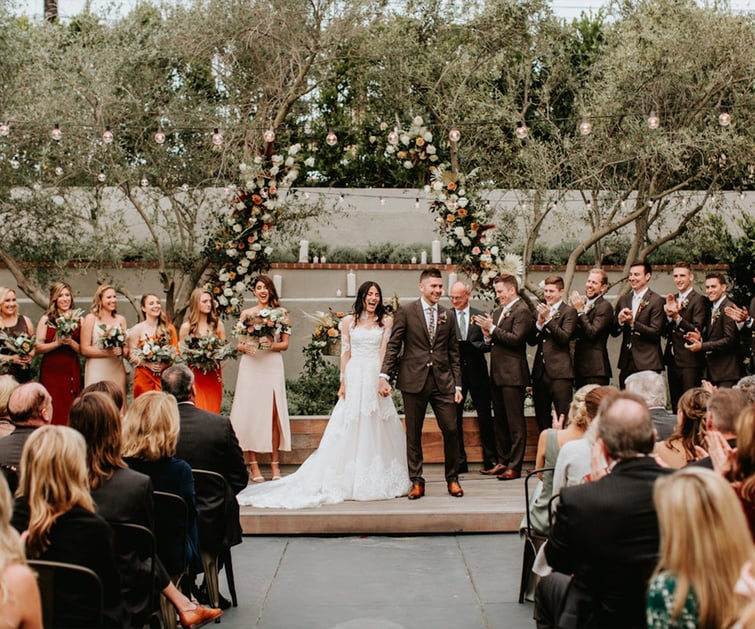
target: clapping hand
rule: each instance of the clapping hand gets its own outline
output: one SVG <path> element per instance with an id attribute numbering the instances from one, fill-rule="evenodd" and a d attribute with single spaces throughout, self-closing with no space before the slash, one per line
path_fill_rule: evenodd
<path id="1" fill-rule="evenodd" d="M 701 351 L 702 347 L 702 336 L 699 330 L 696 327 L 695 330 L 688 332 L 684 335 L 685 342 L 685 348 L 689 349 L 690 351 L 695 352 Z"/>
<path id="2" fill-rule="evenodd" d="M 545 303 L 541 302 L 537 304 L 536 308 L 538 316 L 537 322 L 541 327 L 551 319 L 551 308 Z"/>
<path id="3" fill-rule="evenodd" d="M 678 303 L 676 299 L 671 293 L 666 296 L 666 302 L 664 306 L 664 310 L 666 314 L 670 319 L 675 320 L 678 315 L 679 317 L 679 307 Z"/>
<path id="4" fill-rule="evenodd" d="M 741 323 L 747 321 L 749 317 L 748 309 L 745 307 L 741 308 L 735 305 L 730 305 L 732 306 L 727 306 L 724 310 L 725 314 L 734 320 L 738 323 Z"/>
<path id="5" fill-rule="evenodd" d="M 491 328 L 493 327 L 493 320 L 491 316 L 487 314 L 479 314 L 473 316 L 474 323 L 478 325 L 483 331 L 486 336 L 490 335 Z"/>
<path id="6" fill-rule="evenodd" d="M 586 302 L 586 298 L 577 291 L 573 291 L 571 295 L 571 305 L 579 312 L 583 312 Z"/>
<path id="7" fill-rule="evenodd" d="M 714 430 L 707 431 L 708 450 L 714 469 L 724 476 L 728 476 L 734 468 L 736 457 L 736 448 L 732 448 L 720 431 Z"/>
<path id="8" fill-rule="evenodd" d="M 618 314 L 617 318 L 620 325 L 632 324 L 633 320 L 633 316 L 631 308 L 623 308 Z"/>

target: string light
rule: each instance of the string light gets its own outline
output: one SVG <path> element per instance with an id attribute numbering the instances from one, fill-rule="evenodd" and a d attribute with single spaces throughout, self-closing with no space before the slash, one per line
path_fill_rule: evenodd
<path id="1" fill-rule="evenodd" d="M 212 139 L 212 143 L 214 147 L 220 147 L 223 143 L 224 138 L 222 133 L 220 132 L 219 128 L 215 127 L 213 131 Z"/>
<path id="2" fill-rule="evenodd" d="M 647 119 L 647 126 L 652 130 L 656 130 L 659 126 L 659 119 L 655 112 L 656 111 L 651 111 L 650 115 Z"/>
<path id="3" fill-rule="evenodd" d="M 107 178 L 105 173 L 104 170 L 101 170 L 97 176 L 97 180 L 101 183 L 103 183 L 106 181 L 106 177 Z"/>
<path id="4" fill-rule="evenodd" d="M 157 144 L 161 145 L 165 142 L 166 138 L 166 136 L 164 132 L 163 132 L 159 127 L 157 131 L 154 135 L 154 139 Z"/>
<path id="5" fill-rule="evenodd" d="M 731 115 L 726 111 L 722 111 L 718 118 L 719 125 L 723 127 L 728 127 L 731 123 Z"/>
<path id="6" fill-rule="evenodd" d="M 102 135 L 102 139 L 104 143 L 109 144 L 113 142 L 114 136 L 109 126 L 106 126 L 105 130 Z"/>
<path id="7" fill-rule="evenodd" d="M 264 141 L 268 143 L 268 144 L 272 143 L 275 139 L 276 135 L 274 129 L 270 128 L 264 132 L 263 137 Z"/>
<path id="8" fill-rule="evenodd" d="M 454 143 L 460 142 L 459 141 L 461 137 L 461 133 L 460 130 L 456 127 L 453 127 L 449 132 L 449 140 Z"/>
<path id="9" fill-rule="evenodd" d="M 529 131 L 527 126 L 522 122 L 516 129 L 516 135 L 518 139 L 522 140 L 526 138 L 527 138 Z"/>
<path id="10" fill-rule="evenodd" d="M 592 130 L 592 124 L 587 118 L 583 118 L 579 125 L 579 131 L 581 135 L 585 136 L 590 134 Z"/>
<path id="11" fill-rule="evenodd" d="M 5 122 L 0 123 L 0 136 L 8 136 L 10 133 L 10 122 L 7 121 Z"/>
<path id="12" fill-rule="evenodd" d="M 11 168 L 16 169 L 20 168 L 20 164 L 16 157 L 12 157 L 14 158 L 11 158 L 10 163 Z"/>
<path id="13" fill-rule="evenodd" d="M 336 145 L 338 141 L 337 135 L 331 130 L 329 132 L 326 137 L 326 143 L 331 147 Z"/>
<path id="14" fill-rule="evenodd" d="M 55 170 L 54 171 L 56 176 L 60 177 L 61 176 L 64 174 L 63 168 L 60 166 L 56 166 Z"/>
<path id="15" fill-rule="evenodd" d="M 61 131 L 58 123 L 55 123 L 54 127 L 50 134 L 52 139 L 57 142 L 61 140 L 62 136 L 62 132 Z"/>
<path id="16" fill-rule="evenodd" d="M 147 180 L 146 176 L 143 176 L 141 179 L 140 183 L 141 187 L 145 188 L 148 187 L 149 183 L 148 178 Z"/>
<path id="17" fill-rule="evenodd" d="M 394 129 L 390 131 L 388 135 L 388 139 L 389 143 L 393 144 L 397 144 L 399 139 L 397 130 L 394 127 Z"/>

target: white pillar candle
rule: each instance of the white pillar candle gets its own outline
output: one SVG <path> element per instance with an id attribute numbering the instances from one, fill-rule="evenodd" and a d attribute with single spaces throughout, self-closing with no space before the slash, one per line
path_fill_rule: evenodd
<path id="1" fill-rule="evenodd" d="M 282 276 L 278 274 L 274 274 L 276 275 L 273 275 L 273 283 L 277 293 L 280 298 L 282 294 Z"/>
<path id="2" fill-rule="evenodd" d="M 347 290 L 346 292 L 347 296 L 356 296 L 356 274 L 352 271 L 347 272 Z"/>
<path id="3" fill-rule="evenodd" d="M 441 245 L 440 241 L 436 239 L 432 241 L 431 246 L 431 258 L 433 264 L 440 264 L 441 260 Z"/>
<path id="4" fill-rule="evenodd" d="M 454 272 L 450 272 L 448 276 L 448 294 L 450 295 L 451 291 L 451 287 L 456 283 L 457 279 L 457 274 Z"/>
<path id="5" fill-rule="evenodd" d="M 417 262 L 417 258 L 416 256 L 412 256 L 411 258 L 411 262 L 412 264 L 416 264 Z"/>
<path id="6" fill-rule="evenodd" d="M 420 263 L 423 264 L 427 264 L 427 254 L 426 250 L 422 250 L 421 252 Z"/>
<path id="7" fill-rule="evenodd" d="M 299 261 L 301 263 L 307 263 L 309 259 L 308 252 L 309 242 L 306 240 L 300 240 Z"/>
<path id="8" fill-rule="evenodd" d="M 451 265 L 452 263 L 452 259 L 449 257 L 447 257 L 446 260 L 446 265 Z"/>
<path id="9" fill-rule="evenodd" d="M 313 255 L 312 263 L 314 264 L 318 264 L 319 262 L 319 257 L 315 255 L 314 257 Z"/>

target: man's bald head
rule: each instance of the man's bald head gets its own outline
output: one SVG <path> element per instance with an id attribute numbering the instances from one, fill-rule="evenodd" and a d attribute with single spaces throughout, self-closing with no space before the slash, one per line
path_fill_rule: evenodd
<path id="1" fill-rule="evenodd" d="M 471 288 L 463 282 L 457 281 L 451 286 L 450 293 L 450 299 L 453 305 L 456 310 L 464 310 L 468 305 L 471 293 Z"/>
<path id="2" fill-rule="evenodd" d="M 16 425 L 30 424 L 35 425 L 49 424 L 52 419 L 52 398 L 44 386 L 35 382 L 30 382 L 18 386 L 11 394 L 8 401 L 8 414 L 11 421 Z"/>

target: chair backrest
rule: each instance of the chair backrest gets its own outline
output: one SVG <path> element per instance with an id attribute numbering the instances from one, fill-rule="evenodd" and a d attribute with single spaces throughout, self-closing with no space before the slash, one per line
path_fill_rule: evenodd
<path id="1" fill-rule="evenodd" d="M 157 547 L 157 554 L 167 571 L 172 577 L 184 574 L 188 564 L 188 548 L 189 512 L 187 503 L 181 496 L 169 492 L 153 491 L 155 518 L 155 535 Z"/>
<path id="2" fill-rule="evenodd" d="M 43 615 L 43 623 L 45 627 L 71 626 L 82 627 L 102 627 L 104 606 L 103 587 L 98 575 L 90 569 L 83 566 L 61 562 L 42 560 L 29 560 L 30 567 L 36 572 L 42 601 Z"/>
<path id="3" fill-rule="evenodd" d="M 227 480 L 222 475 L 214 471 L 199 469 L 192 469 L 197 505 L 199 512 L 199 531 L 200 545 L 203 552 L 216 553 L 222 549 L 226 531 L 227 519 L 226 498 L 228 494 Z"/>
<path id="4" fill-rule="evenodd" d="M 150 616 L 157 610 L 159 589 L 155 580 L 157 549 L 155 536 L 149 528 L 133 523 L 109 521 L 113 534 L 115 552 L 121 577 L 121 585 L 122 593 L 134 625 L 141 623 L 146 624 Z"/>
<path id="5" fill-rule="evenodd" d="M 525 479 L 524 487 L 525 491 L 525 504 L 527 528 L 527 535 L 532 536 L 532 527 L 530 509 L 530 499 L 529 482 L 532 477 L 539 477 L 540 474 L 548 473 L 553 474 L 556 469 L 553 467 L 543 468 L 535 469 L 528 473 Z"/>

